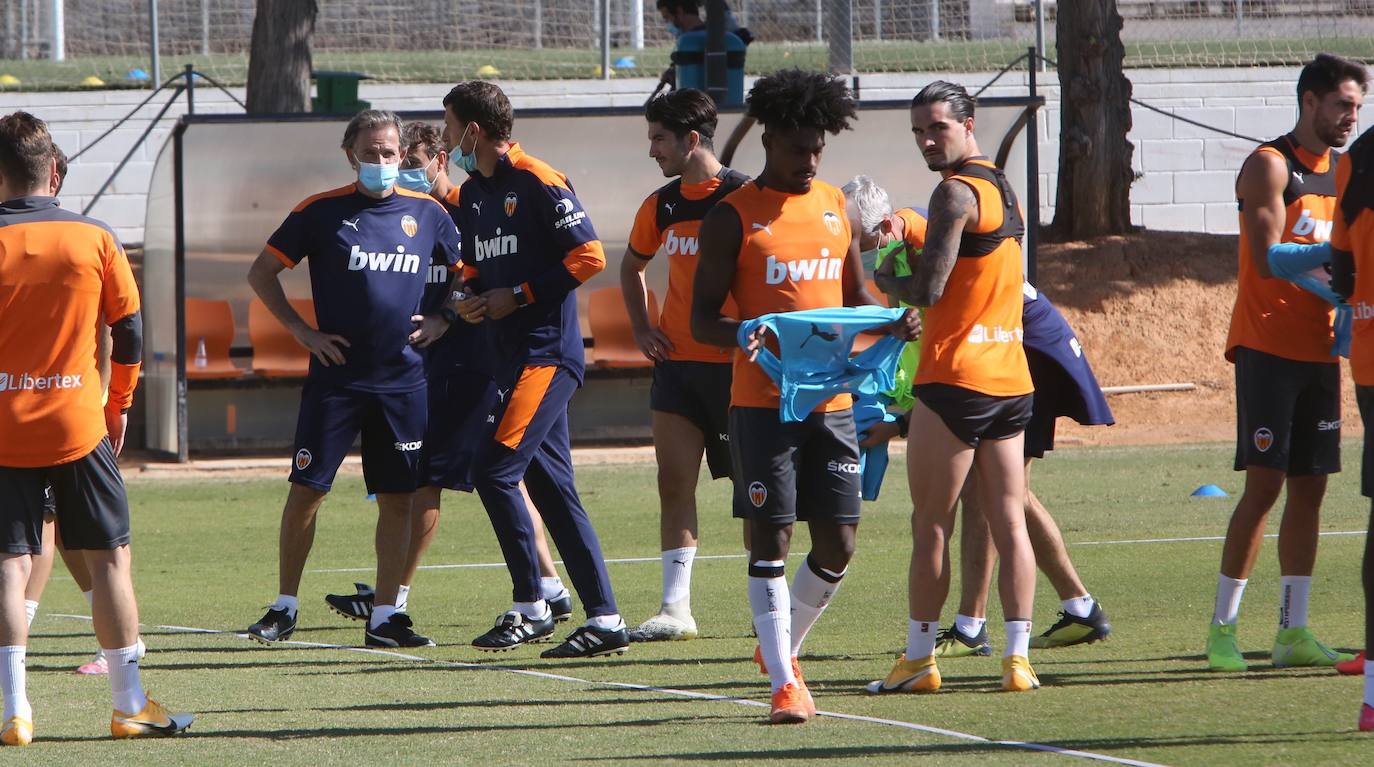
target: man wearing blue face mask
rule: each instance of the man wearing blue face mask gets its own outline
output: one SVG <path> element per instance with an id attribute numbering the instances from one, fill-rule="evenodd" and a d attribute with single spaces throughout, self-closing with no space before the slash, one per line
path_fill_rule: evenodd
<path id="1" fill-rule="evenodd" d="M 296 627 L 297 593 L 314 534 L 317 512 L 347 451 L 361 432 L 364 477 L 368 492 L 376 494 L 379 508 L 376 542 L 378 564 L 375 605 L 365 633 L 365 645 L 387 647 L 430 646 L 432 641 L 413 632 L 409 617 L 395 610 L 409 540 L 411 505 L 417 482 L 427 414 L 423 358 L 418 350 L 442 335 L 449 325 L 441 316 L 426 317 L 415 327 L 431 259 L 436 256 L 452 270 L 460 265 L 460 243 L 452 221 L 442 205 L 430 196 L 396 187 L 401 162 L 400 121 L 393 113 L 368 109 L 355 115 L 345 130 L 341 149 L 358 176 L 354 183 L 310 197 L 296 207 L 271 237 L 249 272 L 248 281 L 264 304 L 312 355 L 298 419 L 290 489 L 282 517 L 279 554 L 279 596 L 262 619 L 248 628 L 249 636 L 266 644 L 290 638 Z M 310 327 L 290 305 L 279 281 L 280 272 L 308 258 L 318 329 Z"/>

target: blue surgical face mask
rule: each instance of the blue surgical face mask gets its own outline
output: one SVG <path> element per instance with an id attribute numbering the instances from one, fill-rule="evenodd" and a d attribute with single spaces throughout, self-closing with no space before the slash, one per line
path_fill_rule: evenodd
<path id="1" fill-rule="evenodd" d="M 466 126 L 458 142 L 449 151 L 451 157 L 455 165 L 469 174 L 473 173 L 477 170 L 476 144 L 475 142 L 471 153 L 464 153 L 461 146 L 468 133 Z"/>
<path id="2" fill-rule="evenodd" d="M 404 168 L 400 169 L 397 182 L 402 188 L 426 194 L 430 193 L 433 187 L 433 182 L 429 179 L 428 170 L 437 158 L 431 160 L 429 164 L 421 168 L 408 169 Z"/>
<path id="3" fill-rule="evenodd" d="M 368 191 L 374 193 L 384 193 L 391 189 L 398 179 L 399 173 L 399 163 L 370 163 L 358 161 L 358 182 Z"/>

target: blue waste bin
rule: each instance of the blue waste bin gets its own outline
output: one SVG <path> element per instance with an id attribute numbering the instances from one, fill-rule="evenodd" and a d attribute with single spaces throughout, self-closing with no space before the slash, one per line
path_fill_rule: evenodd
<path id="1" fill-rule="evenodd" d="M 707 46 L 707 34 L 703 29 L 684 33 L 679 36 L 677 46 L 670 56 L 676 71 L 676 87 L 707 90 L 705 58 Z M 740 37 L 731 32 L 725 32 L 726 59 L 726 101 L 719 106 L 738 106 L 744 104 L 744 69 L 746 45 Z"/>

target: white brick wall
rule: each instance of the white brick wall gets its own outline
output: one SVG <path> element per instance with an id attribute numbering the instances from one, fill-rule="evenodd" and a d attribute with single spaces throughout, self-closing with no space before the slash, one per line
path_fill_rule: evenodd
<path id="1" fill-rule="evenodd" d="M 1134 223 L 1157 229 L 1235 233 L 1237 224 L 1233 192 L 1234 176 L 1255 142 L 1229 137 L 1135 105 L 1128 139 L 1135 145 L 1131 166 L 1142 175 L 1132 190 L 1131 218 Z M 1249 68 L 1128 71 L 1136 98 L 1211 126 L 1266 140 L 1290 130 L 1296 115 L 1294 87 L 1298 68 Z M 148 94 L 139 90 L 6 94 L 4 110 L 27 109 L 48 120 L 58 144 L 70 155 L 82 150 Z M 134 155 L 92 213 L 107 220 L 126 241 L 142 241 L 146 187 L 156 156 L 183 108 L 177 105 Z M 654 85 L 650 79 L 502 83 L 517 108 L 560 106 L 637 106 Z M 63 195 L 65 204 L 81 210 L 167 99 L 160 95 L 128 123 L 74 163 Z M 1059 86 L 1052 72 L 1039 79 L 1047 104 L 1040 121 L 1041 221 L 1053 219 L 1058 167 Z M 360 95 L 378 107 L 400 110 L 432 110 L 438 107 L 450 84 L 383 85 L 363 83 Z M 863 75 L 860 84 L 864 100 L 905 99 L 936 76 L 920 74 Z M 223 94 L 208 87 L 196 88 L 196 107 L 199 112 L 237 112 L 239 108 Z M 985 92 L 990 96 L 1024 95 L 1025 75 L 1008 74 Z M 939 77 L 973 86 L 989 81 L 990 73 L 943 74 Z M 1372 124 L 1374 105 L 1362 112 L 1362 125 Z"/>

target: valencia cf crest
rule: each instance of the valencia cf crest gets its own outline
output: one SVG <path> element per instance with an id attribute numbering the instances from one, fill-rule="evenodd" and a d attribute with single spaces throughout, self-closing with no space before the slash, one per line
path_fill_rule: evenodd
<path id="1" fill-rule="evenodd" d="M 1253 438 L 1253 442 L 1257 450 L 1261 452 L 1268 452 L 1274 441 L 1274 437 L 1272 431 L 1266 427 L 1261 427 L 1254 432 Z"/>
<path id="2" fill-rule="evenodd" d="M 515 192 L 509 192 L 504 199 L 504 210 L 507 217 L 512 217 L 517 207 L 518 199 Z"/>
<path id="3" fill-rule="evenodd" d="M 401 220 L 401 227 L 404 233 L 409 237 L 414 237 L 418 230 L 418 224 L 415 218 L 409 215 L 404 215 Z"/>
<path id="4" fill-rule="evenodd" d="M 766 488 L 761 482 L 755 481 L 748 486 L 748 496 L 751 503 L 757 508 L 761 508 L 767 500 L 768 493 Z"/>
<path id="5" fill-rule="evenodd" d="M 828 231 L 833 235 L 837 236 L 841 233 L 842 227 L 840 217 L 833 212 L 827 210 L 823 215 L 823 221 Z"/>
<path id="6" fill-rule="evenodd" d="M 294 461 L 297 470 L 305 470 L 311 463 L 314 457 L 309 450 L 302 448 L 296 453 Z"/>

